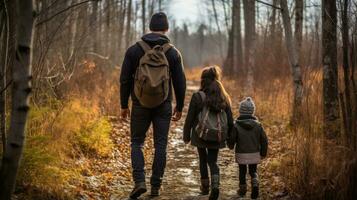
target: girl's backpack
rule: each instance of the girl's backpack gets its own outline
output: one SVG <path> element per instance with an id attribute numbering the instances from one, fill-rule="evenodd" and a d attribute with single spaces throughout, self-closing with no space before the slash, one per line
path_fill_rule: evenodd
<path id="1" fill-rule="evenodd" d="M 197 134 L 198 134 L 199 138 L 207 142 L 218 142 L 225 141 L 227 137 L 228 127 L 227 116 L 225 111 L 223 110 L 217 112 L 210 110 L 208 106 L 204 105 L 202 110 L 199 114 L 198 117 L 199 120 L 198 124 L 195 129 Z M 204 101 L 206 96 L 204 92 L 203 91 L 199 91 L 199 93 L 201 97 L 203 103 Z"/>
<path id="2" fill-rule="evenodd" d="M 141 105 L 148 108 L 152 108 L 156 107 L 162 103 L 167 99 L 170 85 L 169 84 L 170 79 L 169 64 L 165 54 L 172 46 L 170 43 L 167 43 L 162 46 L 157 45 L 152 48 L 146 43 L 143 41 L 139 41 L 138 43 L 145 52 L 144 56 L 141 57 L 138 68 L 137 68 L 134 79 L 134 92 L 139 101 Z"/>

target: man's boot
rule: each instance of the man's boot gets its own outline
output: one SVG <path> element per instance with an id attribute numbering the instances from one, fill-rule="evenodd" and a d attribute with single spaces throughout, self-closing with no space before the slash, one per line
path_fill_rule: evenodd
<path id="1" fill-rule="evenodd" d="M 219 190 L 220 180 L 220 176 L 218 175 L 212 175 L 211 180 L 211 194 L 210 192 L 209 200 L 217 200 L 219 196 Z"/>
<path id="2" fill-rule="evenodd" d="M 256 177 L 252 178 L 252 189 L 251 198 L 253 199 L 257 199 L 259 195 L 259 180 L 258 176 L 254 176 Z"/>
<path id="3" fill-rule="evenodd" d="M 239 197 L 244 197 L 246 195 L 247 189 L 247 185 L 245 184 L 240 184 L 239 187 L 238 193 Z"/>
<path id="4" fill-rule="evenodd" d="M 200 187 L 201 193 L 199 194 L 204 195 L 208 195 L 209 193 L 210 186 L 209 181 L 209 179 L 201 179 L 201 185 Z"/>
<path id="5" fill-rule="evenodd" d="M 135 183 L 135 184 L 134 188 L 130 194 L 130 199 L 136 199 L 141 196 L 141 195 L 147 191 L 145 182 L 141 182 L 139 183 Z"/>
<path id="6" fill-rule="evenodd" d="M 160 186 L 151 186 L 151 192 L 150 196 L 152 197 L 156 197 L 160 195 Z"/>

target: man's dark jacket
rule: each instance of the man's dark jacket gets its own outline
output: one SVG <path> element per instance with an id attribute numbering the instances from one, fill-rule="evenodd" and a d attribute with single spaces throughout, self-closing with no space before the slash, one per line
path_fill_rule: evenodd
<path id="1" fill-rule="evenodd" d="M 132 99 L 133 104 L 140 105 L 139 101 L 135 95 L 133 90 L 134 84 L 134 77 L 136 70 L 139 65 L 140 58 L 144 55 L 144 51 L 137 42 L 127 50 L 123 63 L 121 70 L 120 81 L 120 86 L 121 106 L 123 109 L 128 108 L 128 102 L 130 94 Z M 179 51 L 174 47 L 173 47 L 166 52 L 166 56 L 169 63 L 170 73 L 171 78 L 170 83 L 173 87 L 175 92 L 176 102 L 176 107 L 177 111 L 181 112 L 183 108 L 186 88 L 186 80 L 183 67 L 181 55 Z M 170 42 L 169 38 L 165 35 L 154 33 L 150 33 L 143 36 L 142 40 L 152 47 L 156 45 L 162 45 L 166 43 Z M 172 101 L 172 88 L 170 85 L 168 97 L 165 101 Z"/>

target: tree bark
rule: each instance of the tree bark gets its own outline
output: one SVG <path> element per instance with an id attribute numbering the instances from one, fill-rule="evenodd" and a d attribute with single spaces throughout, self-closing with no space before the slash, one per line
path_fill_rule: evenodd
<path id="1" fill-rule="evenodd" d="M 247 0 L 243 0 L 244 11 L 245 29 L 245 43 L 244 56 L 245 54 L 244 64 L 247 68 L 246 73 L 247 80 L 244 89 L 246 95 L 252 95 L 253 89 L 254 78 L 253 75 L 253 71 L 255 67 L 255 47 L 256 43 L 255 12 L 255 1 Z"/>
<path id="2" fill-rule="evenodd" d="M 344 0 L 343 3 L 343 8 L 341 18 L 342 16 L 341 22 L 342 20 L 342 41 L 343 47 L 342 45 L 343 55 L 343 62 L 344 84 L 344 99 L 346 107 L 345 115 L 347 115 L 343 118 L 346 120 L 344 124 L 345 124 L 345 133 L 348 138 L 346 139 L 349 141 L 353 138 L 349 137 L 351 136 L 351 130 L 352 120 L 351 122 L 352 108 L 350 82 L 349 51 L 349 31 L 348 8 L 350 3 L 349 0 Z"/>
<path id="3" fill-rule="evenodd" d="M 1 24 L 0 28 L 1 34 L 1 59 L 0 74 L 1 78 L 0 83 L 0 87 L 2 91 L 0 94 L 0 129 L 2 140 L 2 149 L 3 153 L 6 152 L 6 104 L 5 106 L 6 100 L 6 92 L 5 88 L 6 82 L 6 70 L 7 64 L 8 50 L 9 32 L 8 21 L 7 6 L 3 3 L 0 5 L 4 5 L 4 9 L 0 12 L 1 16 L 0 20 Z"/>
<path id="4" fill-rule="evenodd" d="M 302 40 L 303 32 L 303 18 L 304 4 L 304 0 L 296 0 L 295 3 L 296 4 L 295 11 L 295 36 L 294 34 L 295 40 L 298 60 L 300 65 L 302 64 L 302 60 L 300 55 L 301 53 Z"/>
<path id="5" fill-rule="evenodd" d="M 298 119 L 302 102 L 303 96 L 303 88 L 302 75 L 301 68 L 299 64 L 297 49 L 295 44 L 296 44 L 293 39 L 291 23 L 289 13 L 287 2 L 287 0 L 280 0 L 281 10 L 283 22 L 285 33 L 286 45 L 290 62 L 293 80 L 294 93 L 293 108 L 293 112 L 291 121 L 294 122 Z"/>
<path id="6" fill-rule="evenodd" d="M 91 33 L 92 37 L 91 39 L 92 43 L 91 48 L 92 46 L 92 51 L 94 52 L 98 51 L 98 45 L 97 43 L 98 39 L 97 35 L 98 29 L 97 25 L 98 23 L 98 1 L 92 1 L 92 12 L 90 17 L 90 21 Z"/>
<path id="7" fill-rule="evenodd" d="M 119 15 L 120 16 L 118 30 L 119 28 L 118 41 L 119 50 L 119 54 L 120 56 L 122 52 L 123 40 L 124 26 L 126 11 L 126 0 L 121 0 L 120 10 Z"/>
<path id="8" fill-rule="evenodd" d="M 241 8 L 241 4 L 240 0 L 234 0 L 233 3 L 232 15 L 232 19 L 233 45 L 233 68 L 232 73 L 233 71 L 236 75 L 241 70 L 243 63 L 242 41 L 241 34 L 241 14 L 240 10 Z"/>
<path id="9" fill-rule="evenodd" d="M 31 86 L 30 82 L 31 78 L 31 55 L 33 23 L 33 15 L 32 0 L 19 0 L 18 2 L 17 17 L 18 22 L 17 31 L 17 42 L 15 63 L 12 70 L 12 77 L 13 81 L 12 90 L 12 98 L 11 117 L 9 133 L 9 137 L 7 143 L 7 150 L 4 155 L 0 173 L 0 180 L 2 180 L 0 184 L 0 199 L 5 199 L 3 200 L 11 199 L 11 195 L 15 187 L 16 177 L 23 148 L 25 136 L 25 129 L 29 107 L 28 100 L 29 102 L 29 95 L 31 91 Z"/>
<path id="10" fill-rule="evenodd" d="M 142 34 L 145 34 L 146 32 L 146 0 L 142 0 Z"/>
<path id="11" fill-rule="evenodd" d="M 129 47 L 129 46 L 131 42 L 131 27 L 132 11 L 132 0 L 130 0 L 128 1 L 127 14 L 126 31 L 126 48 Z"/>
<path id="12" fill-rule="evenodd" d="M 215 2 L 214 0 L 211 0 L 213 11 L 215 22 L 216 24 L 219 37 L 219 39 L 218 43 L 220 55 L 223 60 L 223 50 L 221 38 L 222 38 L 222 34 L 218 18 L 218 15 L 216 7 Z"/>
<path id="13" fill-rule="evenodd" d="M 340 125 L 338 87 L 338 79 L 337 56 L 337 31 L 336 29 L 337 19 L 336 2 L 329 0 L 322 0 L 322 52 L 323 74 L 323 117 L 324 123 L 323 128 L 325 136 L 329 139 L 333 139 L 337 137 L 340 130 Z"/>

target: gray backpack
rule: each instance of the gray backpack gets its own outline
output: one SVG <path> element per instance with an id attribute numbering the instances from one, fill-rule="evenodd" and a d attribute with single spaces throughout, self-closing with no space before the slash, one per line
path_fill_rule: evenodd
<path id="1" fill-rule="evenodd" d="M 153 108 L 158 106 L 166 100 L 168 96 L 170 84 L 170 77 L 169 64 L 165 54 L 172 46 L 171 44 L 167 43 L 162 46 L 157 45 L 152 48 L 146 43 L 143 41 L 139 41 L 138 43 L 144 51 L 145 53 L 141 58 L 137 69 L 135 74 L 134 81 L 134 92 L 139 101 L 142 106 L 149 108 Z"/>
<path id="2" fill-rule="evenodd" d="M 198 134 L 199 138 L 207 142 L 221 142 L 226 140 L 228 131 L 228 122 L 226 112 L 222 110 L 218 112 L 211 111 L 206 105 L 204 105 L 202 110 L 199 114 L 198 118 L 199 120 L 198 124 L 195 129 L 197 134 Z M 199 93 L 201 97 L 203 103 L 204 101 L 206 96 L 204 92 L 203 91 L 199 91 Z"/>

